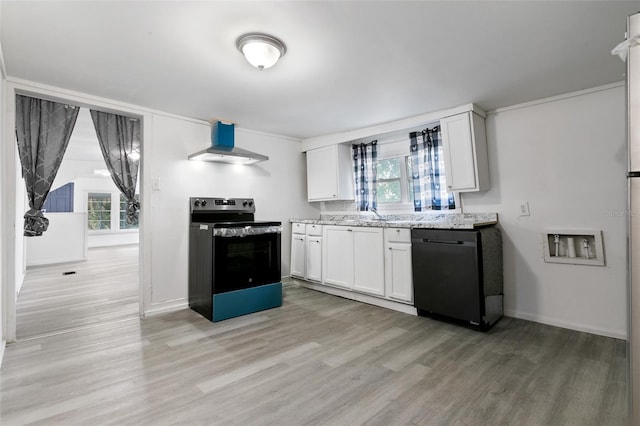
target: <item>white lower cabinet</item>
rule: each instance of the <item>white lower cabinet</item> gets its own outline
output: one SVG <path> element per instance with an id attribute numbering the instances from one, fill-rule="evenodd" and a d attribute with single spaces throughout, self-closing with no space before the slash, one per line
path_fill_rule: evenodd
<path id="1" fill-rule="evenodd" d="M 385 260 L 385 294 L 388 299 L 406 302 L 413 302 L 412 267 L 411 239 L 410 230 L 406 229 L 386 228 L 384 232 Z"/>
<path id="2" fill-rule="evenodd" d="M 322 225 L 298 223 L 292 223 L 291 255 L 290 272 L 290 276 L 320 282 L 322 281 Z"/>
<path id="3" fill-rule="evenodd" d="M 291 253 L 290 274 L 292 277 L 305 278 L 306 249 L 306 236 L 303 234 L 297 234 L 293 233 L 292 236 L 291 249 Z"/>
<path id="4" fill-rule="evenodd" d="M 382 306 L 396 308 L 413 304 L 413 298 L 411 243 L 411 231 L 407 228 L 385 228 L 333 225 L 308 225 L 293 224 L 291 274 L 290 275 L 352 292 L 354 298 L 371 296 L 378 300 L 387 299 Z"/>
<path id="5" fill-rule="evenodd" d="M 323 254 L 323 271 L 324 283 L 379 296 L 384 296 L 384 270 L 383 233 L 381 228 L 333 226 L 325 226 L 323 234 L 324 245 Z"/>
<path id="6" fill-rule="evenodd" d="M 324 226 L 323 231 L 323 263 L 322 267 L 323 281 L 325 283 L 349 289 L 353 289 L 353 228 L 342 226 Z"/>
<path id="7" fill-rule="evenodd" d="M 354 280 L 353 289 L 359 291 L 380 296 L 385 296 L 384 267 L 383 234 L 383 228 L 377 228 L 359 227 L 353 229 L 353 246 L 354 258 L 353 262 L 354 272 Z"/>
<path id="8" fill-rule="evenodd" d="M 306 236 L 306 279 L 313 281 L 322 282 L 322 237 L 316 236 Z"/>

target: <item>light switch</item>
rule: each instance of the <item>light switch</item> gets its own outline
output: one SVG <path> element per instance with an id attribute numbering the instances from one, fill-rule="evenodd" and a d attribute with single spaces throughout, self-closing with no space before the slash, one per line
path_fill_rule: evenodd
<path id="1" fill-rule="evenodd" d="M 152 181 L 152 189 L 155 190 L 160 190 L 160 178 L 153 178 Z"/>
<path id="2" fill-rule="evenodd" d="M 523 201 L 520 205 L 519 211 L 520 209 L 519 215 L 522 216 L 530 216 L 530 213 L 528 201 Z"/>

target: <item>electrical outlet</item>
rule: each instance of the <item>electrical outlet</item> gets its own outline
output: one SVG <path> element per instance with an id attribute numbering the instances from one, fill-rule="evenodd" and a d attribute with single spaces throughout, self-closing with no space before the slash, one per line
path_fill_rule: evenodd
<path id="1" fill-rule="evenodd" d="M 530 216 L 530 213 L 528 201 L 524 201 L 520 203 L 519 210 L 520 216 Z"/>
<path id="2" fill-rule="evenodd" d="M 152 189 L 155 190 L 160 190 L 160 178 L 153 178 L 152 181 Z"/>

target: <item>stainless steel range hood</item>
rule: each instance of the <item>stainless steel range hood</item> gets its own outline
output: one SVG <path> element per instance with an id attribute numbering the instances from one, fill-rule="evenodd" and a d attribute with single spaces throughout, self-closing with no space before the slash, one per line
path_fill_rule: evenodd
<path id="1" fill-rule="evenodd" d="M 237 164 L 253 164 L 262 161 L 268 160 L 268 156 L 255 153 L 241 148 L 235 147 L 234 138 L 234 124 L 227 124 L 217 121 L 212 124 L 211 133 L 211 146 L 204 150 L 195 153 L 188 156 L 188 160 L 210 161 Z"/>

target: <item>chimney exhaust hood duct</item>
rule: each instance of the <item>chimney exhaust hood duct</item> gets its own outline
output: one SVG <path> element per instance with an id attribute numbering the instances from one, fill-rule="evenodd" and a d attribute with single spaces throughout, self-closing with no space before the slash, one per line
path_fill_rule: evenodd
<path id="1" fill-rule="evenodd" d="M 242 149 L 234 146 L 234 124 L 225 124 L 219 121 L 215 121 L 212 125 L 211 132 L 211 146 L 205 150 L 197 152 L 188 156 L 188 160 L 208 161 L 238 164 L 253 164 L 262 161 L 268 160 L 268 156 L 266 156 Z"/>

